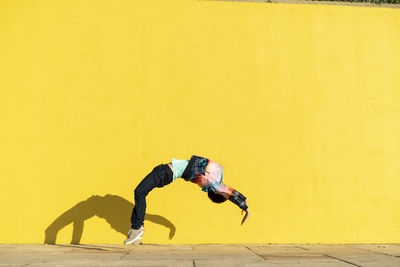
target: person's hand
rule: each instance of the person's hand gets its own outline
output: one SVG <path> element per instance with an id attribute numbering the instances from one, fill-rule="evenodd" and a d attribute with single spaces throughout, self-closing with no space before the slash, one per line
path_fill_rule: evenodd
<path id="1" fill-rule="evenodd" d="M 242 226 L 245 221 L 246 221 L 250 214 L 250 210 L 248 209 L 246 210 L 242 210 L 242 214 L 241 212 L 242 216 L 244 211 L 245 213 L 245 215 L 242 220 L 241 224 Z"/>

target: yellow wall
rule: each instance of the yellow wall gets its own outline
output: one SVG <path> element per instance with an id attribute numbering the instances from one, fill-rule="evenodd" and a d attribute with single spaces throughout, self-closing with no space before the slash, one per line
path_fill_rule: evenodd
<path id="1" fill-rule="evenodd" d="M 153 167 L 174 157 L 187 159 L 193 154 L 209 157 L 224 166 L 224 181 L 246 195 L 253 214 L 244 226 L 240 226 L 240 210 L 231 203 L 213 204 L 196 185 L 180 180 L 150 193 L 144 243 L 310 243 L 400 242 L 400 78 L 400 12 L 394 9 L 362 8 L 334 6 L 191 1 L 97 1 L 2 1 L 0 5 L 0 243 L 43 243 L 47 229 L 47 239 L 62 243 L 79 240 L 83 243 L 121 243 L 128 226 L 134 188 Z"/>

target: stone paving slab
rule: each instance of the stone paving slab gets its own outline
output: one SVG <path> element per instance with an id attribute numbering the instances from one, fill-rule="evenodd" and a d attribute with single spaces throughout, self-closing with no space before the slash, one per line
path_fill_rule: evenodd
<path id="1" fill-rule="evenodd" d="M 291 256 L 313 256 L 311 255 L 318 256 L 323 254 L 316 252 L 314 252 L 314 253 L 308 250 L 295 245 L 291 246 L 283 245 L 248 245 L 247 248 L 255 253 L 266 257 L 267 256 L 286 256 L 284 255 Z"/>
<path id="2" fill-rule="evenodd" d="M 400 266 L 400 257 L 397 257 L 394 252 L 399 252 L 396 246 L 384 245 L 317 245 L 298 245 L 301 247 L 312 253 L 319 253 L 326 256 L 345 262 L 351 263 L 357 266 L 375 267 L 384 266 Z M 385 251 L 389 252 L 385 254 L 378 251 Z M 389 254 L 390 251 L 393 255 Z"/>
<path id="3" fill-rule="evenodd" d="M 193 260 L 150 260 L 152 261 L 146 260 L 117 260 L 113 261 L 107 260 L 102 261 L 75 261 L 51 262 L 37 263 L 29 264 L 28 267 L 35 266 L 35 267 L 40 266 L 67 266 L 78 267 L 82 266 L 99 267 L 107 267 L 111 266 L 118 267 L 141 266 L 152 266 L 156 267 L 165 266 L 184 266 L 193 267 Z"/>
<path id="4" fill-rule="evenodd" d="M 355 245 L 351 247 L 353 247 L 370 251 L 378 253 L 380 253 L 393 256 L 400 257 L 400 245 L 394 245 L 388 244 L 386 245 Z"/>
<path id="5" fill-rule="evenodd" d="M 316 267 L 322 266 L 335 267 L 348 267 L 355 266 L 350 263 L 343 262 L 336 259 L 330 258 L 323 256 L 296 257 L 292 257 L 288 256 L 280 257 L 274 256 L 276 257 L 268 257 L 266 261 L 273 265 L 271 266 L 283 266 Z"/>
<path id="6" fill-rule="evenodd" d="M 400 266 L 400 245 L 393 244 L 373 245 L 261 245 L 163 245 L 147 244 L 136 246 L 128 246 L 111 244 L 97 245 L 84 244 L 74 245 L 30 245 L 0 244 L 0 266 L 97 266 L 101 267 L 110 266 L 190 266 L 194 267 L 207 266 L 304 266 L 312 267 L 317 266 L 364 266 L 368 267 L 395 266 Z"/>
<path id="7" fill-rule="evenodd" d="M 309 253 L 315 253 L 323 255 L 328 254 L 333 256 L 342 255 L 369 255 L 373 252 L 366 250 L 361 249 L 350 245 L 298 245 L 298 247 L 305 250 Z"/>
<path id="8" fill-rule="evenodd" d="M 345 256 L 337 257 L 337 259 L 339 259 L 343 261 L 350 262 L 355 265 L 357 266 L 370 267 L 399 267 L 400 265 L 400 260 L 398 257 L 397 259 L 393 257 L 391 259 L 387 256 L 383 255 L 379 255 L 375 254 L 377 255 L 370 255 L 367 257 L 349 255 Z"/>

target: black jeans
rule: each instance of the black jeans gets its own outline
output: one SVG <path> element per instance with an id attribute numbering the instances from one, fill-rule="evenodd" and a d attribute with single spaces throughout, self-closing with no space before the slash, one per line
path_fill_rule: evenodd
<path id="1" fill-rule="evenodd" d="M 173 173 L 170 167 L 166 164 L 161 164 L 153 169 L 152 172 L 147 175 L 140 183 L 136 188 L 134 192 L 135 200 L 135 205 L 132 212 L 131 219 L 132 229 L 139 229 L 143 223 L 145 215 L 146 207 L 146 197 L 151 190 L 156 187 L 160 188 L 172 182 L 173 178 Z"/>

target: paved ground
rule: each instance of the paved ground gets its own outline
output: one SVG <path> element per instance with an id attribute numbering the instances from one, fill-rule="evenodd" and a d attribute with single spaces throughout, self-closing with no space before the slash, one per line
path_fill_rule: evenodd
<path id="1" fill-rule="evenodd" d="M 0 266 L 191 266 L 306 266 L 380 266 L 400 266 L 400 244 L 392 245 L 150 245 L 130 246 L 126 247 L 121 245 L 19 245 L 0 244 Z"/>

